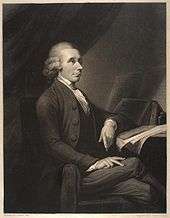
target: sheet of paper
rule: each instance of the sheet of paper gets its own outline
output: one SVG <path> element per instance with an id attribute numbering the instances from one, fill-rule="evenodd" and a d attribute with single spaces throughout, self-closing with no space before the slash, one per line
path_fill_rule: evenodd
<path id="1" fill-rule="evenodd" d="M 167 126 L 165 123 L 164 125 L 160 125 L 152 127 L 149 126 L 149 130 L 144 131 L 139 133 L 139 134 L 134 135 L 131 137 L 125 139 L 121 139 L 125 136 L 122 134 L 121 135 L 117 137 L 116 143 L 119 149 L 121 150 L 125 145 L 129 143 L 134 144 L 138 142 L 141 142 L 137 144 L 139 145 L 137 146 L 139 146 L 140 143 L 140 148 L 146 140 L 150 137 L 161 133 L 166 132 L 167 128 Z M 148 129 L 144 127 L 143 130 Z M 142 131 L 142 127 L 141 129 L 138 129 Z"/>

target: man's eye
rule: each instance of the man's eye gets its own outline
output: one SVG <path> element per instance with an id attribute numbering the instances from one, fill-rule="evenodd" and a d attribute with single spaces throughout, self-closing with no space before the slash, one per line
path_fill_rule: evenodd
<path id="1" fill-rule="evenodd" d="M 68 61 L 74 64 L 76 63 L 76 60 L 72 58 Z"/>
<path id="2" fill-rule="evenodd" d="M 78 59 L 70 58 L 68 62 L 73 63 L 71 64 L 76 64 L 74 63 L 79 62 L 81 65 L 82 63 L 82 59 L 81 58 L 77 60 Z"/>

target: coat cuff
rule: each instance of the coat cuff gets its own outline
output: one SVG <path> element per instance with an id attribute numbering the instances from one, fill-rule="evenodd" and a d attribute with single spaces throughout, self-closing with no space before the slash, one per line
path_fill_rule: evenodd
<path id="1" fill-rule="evenodd" d="M 85 171 L 86 170 L 97 161 L 100 159 L 92 157 L 89 155 L 84 155 L 86 156 L 80 159 L 78 164 L 81 171 Z"/>
<path id="2" fill-rule="evenodd" d="M 117 127 L 117 123 L 114 119 L 110 118 L 107 118 L 104 123 L 104 127 L 106 125 L 110 125 L 111 124 L 116 131 Z"/>
<path id="3" fill-rule="evenodd" d="M 123 125 L 124 121 L 123 117 L 122 117 L 119 115 L 115 115 L 111 118 L 116 122 L 117 126 L 116 132 L 118 133 L 124 130 L 124 126 Z"/>

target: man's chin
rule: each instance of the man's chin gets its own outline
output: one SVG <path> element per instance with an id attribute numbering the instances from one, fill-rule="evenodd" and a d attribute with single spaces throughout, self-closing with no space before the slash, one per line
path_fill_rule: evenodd
<path id="1" fill-rule="evenodd" d="M 80 78 L 81 77 L 77 77 L 73 79 L 75 80 L 72 82 L 76 82 L 74 83 L 79 82 Z"/>

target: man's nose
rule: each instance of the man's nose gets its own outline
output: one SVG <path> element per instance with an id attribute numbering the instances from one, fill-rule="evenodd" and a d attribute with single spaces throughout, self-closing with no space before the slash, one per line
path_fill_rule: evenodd
<path id="1" fill-rule="evenodd" d="M 83 69 L 82 65 L 78 62 L 76 62 L 76 65 L 77 69 L 82 70 Z"/>

